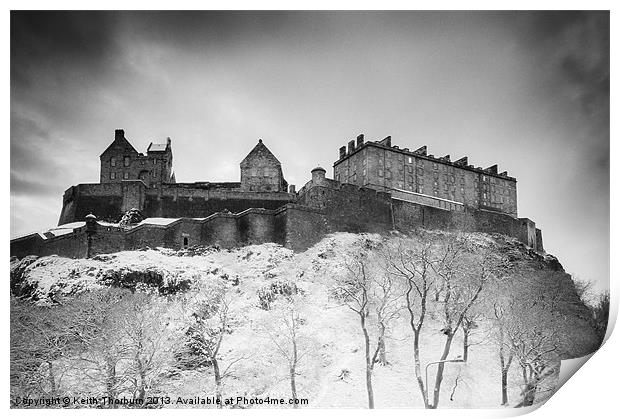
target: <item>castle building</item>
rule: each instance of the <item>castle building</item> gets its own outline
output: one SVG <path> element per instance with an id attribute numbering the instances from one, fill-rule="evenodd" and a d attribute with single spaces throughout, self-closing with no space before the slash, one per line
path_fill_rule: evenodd
<path id="1" fill-rule="evenodd" d="M 147 155 L 138 152 L 125 137 L 123 129 L 117 129 L 114 140 L 100 156 L 100 184 L 115 183 L 125 180 L 141 180 L 146 186 L 157 185 L 164 183 L 176 183 L 172 167 L 173 159 L 170 137 L 165 143 L 155 144 L 151 142 L 147 149 Z"/>
<path id="2" fill-rule="evenodd" d="M 517 217 L 516 179 L 503 172 L 498 174 L 497 165 L 484 169 L 469 165 L 467 156 L 452 162 L 449 156 L 437 157 L 427 154 L 426 145 L 414 151 L 391 145 L 391 137 L 365 143 L 363 134 L 340 149 L 339 159 L 333 164 L 334 179 L 327 178 L 325 169 L 317 167 L 312 170 L 310 180 L 298 191 L 285 180 L 281 163 L 261 139 L 240 163 L 240 182 L 179 182 L 175 181 L 171 141 L 150 144 L 145 155 L 136 151 L 121 129 L 115 131 L 114 139 L 100 156 L 100 183 L 73 185 L 65 191 L 58 227 L 11 240 L 11 256 L 56 254 L 71 257 L 89 257 L 97 254 L 150 247 L 180 248 L 197 245 L 229 247 L 269 242 L 275 242 L 295 250 L 304 250 L 332 232 L 369 232 L 384 233 L 396 230 L 407 233 L 419 228 L 499 233 L 514 237 L 536 251 L 543 252 L 542 233 L 531 219 Z M 119 223 L 128 210 L 132 214 L 140 213 L 146 218 L 141 221 Z"/>
<path id="3" fill-rule="evenodd" d="M 389 136 L 380 141 L 372 142 L 364 142 L 364 135 L 360 134 L 356 140 L 349 141 L 348 145 L 340 148 L 339 158 L 334 164 L 334 179 L 340 182 L 349 183 L 382 191 L 388 191 L 410 200 L 425 202 L 432 202 L 437 206 L 452 210 L 458 210 L 465 206 L 473 208 L 502 212 L 517 217 L 517 187 L 515 178 L 508 176 L 507 172 L 498 173 L 497 164 L 485 169 L 468 164 L 468 157 L 463 157 L 453 162 L 449 155 L 438 157 L 427 154 L 427 147 L 423 146 L 413 151 L 393 145 Z"/>
<path id="4" fill-rule="evenodd" d="M 265 192 L 274 191 L 287 192 L 288 184 L 284 178 L 280 162 L 263 143 L 260 138 L 258 143 L 248 155 L 243 160 L 240 164 L 241 178 L 241 189 L 245 191 L 258 191 Z"/>

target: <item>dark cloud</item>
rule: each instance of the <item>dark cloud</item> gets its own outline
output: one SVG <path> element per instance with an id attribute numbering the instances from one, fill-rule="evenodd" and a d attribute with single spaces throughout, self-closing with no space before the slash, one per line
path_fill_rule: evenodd
<path id="1" fill-rule="evenodd" d="M 42 71 L 58 71 L 69 66 L 76 67 L 87 66 L 89 71 L 94 71 L 98 68 L 103 68 L 103 64 L 114 45 L 114 29 L 117 13 L 113 12 L 34 11 L 11 11 L 11 46 L 10 50 L 11 62 L 11 80 L 13 89 L 18 84 L 27 84 Z M 62 72 L 55 75 L 60 76 Z"/>

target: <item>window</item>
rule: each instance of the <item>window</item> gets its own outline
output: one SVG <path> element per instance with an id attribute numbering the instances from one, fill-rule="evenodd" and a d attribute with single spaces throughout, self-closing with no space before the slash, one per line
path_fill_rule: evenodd
<path id="1" fill-rule="evenodd" d="M 417 188 L 417 192 L 419 193 L 423 193 L 423 186 L 421 185 L 420 184 Z"/>
<path id="2" fill-rule="evenodd" d="M 110 179 L 113 180 L 116 178 L 116 174 L 115 172 L 111 172 L 110 175 Z"/>
<path id="3" fill-rule="evenodd" d="M 125 158 L 124 156 L 124 166 L 127 167 L 130 165 L 130 157 L 126 156 Z"/>
<path id="4" fill-rule="evenodd" d="M 129 174 L 128 172 L 124 172 L 123 175 L 123 179 L 129 179 Z"/>
<path id="5" fill-rule="evenodd" d="M 110 160 L 110 165 L 111 167 L 115 167 L 116 165 L 116 161 L 115 157 L 112 157 Z"/>
<path id="6" fill-rule="evenodd" d="M 378 175 L 379 177 L 383 177 L 383 170 L 379 169 L 378 171 Z"/>
<path id="7" fill-rule="evenodd" d="M 482 179 L 483 181 L 487 181 L 487 177 L 484 175 L 483 174 Z"/>
<path id="8" fill-rule="evenodd" d="M 189 241 L 188 237 L 183 237 L 183 245 L 186 249 L 188 247 L 188 243 Z"/>
<path id="9" fill-rule="evenodd" d="M 410 165 L 413 161 L 412 157 L 408 157 L 408 162 Z"/>
<path id="10" fill-rule="evenodd" d="M 433 169 L 436 170 L 438 169 L 438 164 L 437 163 L 433 163 Z"/>
<path id="11" fill-rule="evenodd" d="M 153 164 L 156 165 L 157 163 L 157 158 L 154 158 L 153 160 Z"/>

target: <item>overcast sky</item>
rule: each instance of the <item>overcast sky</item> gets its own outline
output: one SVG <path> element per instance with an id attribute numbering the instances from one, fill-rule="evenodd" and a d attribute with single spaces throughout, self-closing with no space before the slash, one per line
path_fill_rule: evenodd
<path id="1" fill-rule="evenodd" d="M 286 180 L 300 188 L 310 177 L 309 171 L 318 164 L 330 170 L 341 146 L 361 132 L 371 141 L 391 135 L 393 144 L 414 149 L 426 144 L 433 155 L 469 156 L 470 164 L 486 167 L 496 163 L 518 180 L 518 216 L 531 218 L 542 229 L 545 249 L 559 257 L 567 271 L 607 288 L 609 269 L 609 13 L 523 12 L 395 12 L 89 12 L 12 12 L 11 21 L 11 237 L 57 225 L 64 189 L 79 183 L 99 182 L 99 155 L 111 143 L 116 128 L 124 128 L 127 138 L 143 153 L 150 142 L 172 137 L 176 181 L 239 181 L 239 163 L 260 137 L 282 163 Z"/>

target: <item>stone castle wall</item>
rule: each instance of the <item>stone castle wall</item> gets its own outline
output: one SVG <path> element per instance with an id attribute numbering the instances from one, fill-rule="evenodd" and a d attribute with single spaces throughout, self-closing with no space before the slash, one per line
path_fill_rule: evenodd
<path id="1" fill-rule="evenodd" d="M 418 228 L 500 233 L 514 237 L 538 251 L 542 251 L 542 234 L 533 221 L 525 218 L 515 218 L 503 213 L 479 209 L 461 205 L 455 209 L 450 201 L 427 202 L 431 197 L 412 194 L 393 194 L 326 179 L 324 169 L 316 168 L 311 179 L 297 194 L 278 192 L 243 192 L 233 188 L 191 187 L 187 185 L 169 185 L 156 189 L 148 189 L 141 181 L 131 181 L 120 184 L 79 185 L 71 188 L 65 193 L 61 224 L 82 218 L 92 211 L 101 219 L 107 215 L 117 219 L 123 211 L 136 207 L 142 210 L 146 216 L 169 218 L 149 225 L 148 221 L 128 229 L 101 223 L 92 237 L 91 254 L 159 247 L 178 249 L 196 245 L 215 245 L 225 248 L 269 242 L 277 243 L 297 251 L 304 250 L 321 240 L 327 234 L 335 232 L 367 232 L 384 233 L 393 230 L 409 233 Z M 21 257 L 30 254 L 45 255 L 56 254 L 69 257 L 85 257 L 87 253 L 87 235 L 85 227 L 78 227 L 71 233 L 56 237 L 34 234 L 11 241 L 11 255 Z"/>
<path id="2" fill-rule="evenodd" d="M 116 183 L 98 184 L 79 184 L 68 189 L 64 195 L 59 225 L 80 221 L 89 213 L 95 214 L 101 220 L 117 223 L 125 212 L 133 208 L 139 209 L 147 217 L 182 218 L 180 217 L 202 218 L 224 210 L 236 213 L 251 208 L 276 209 L 287 203 L 295 201 L 296 195 L 283 192 L 245 192 L 234 188 L 199 186 L 192 184 L 165 184 L 158 188 L 147 188 L 142 181 L 135 180 Z"/>

